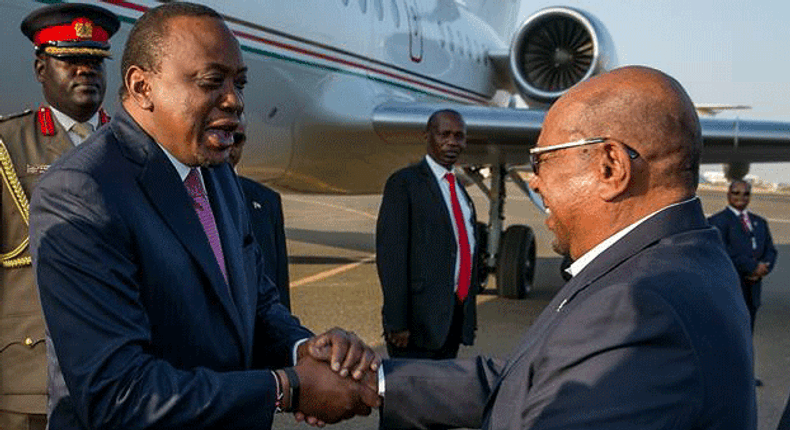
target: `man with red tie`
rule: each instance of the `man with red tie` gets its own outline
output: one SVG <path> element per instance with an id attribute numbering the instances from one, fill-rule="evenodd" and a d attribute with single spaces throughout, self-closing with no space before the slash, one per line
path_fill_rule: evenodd
<path id="1" fill-rule="evenodd" d="M 383 294 L 383 326 L 389 357 L 444 359 L 457 357 L 460 344 L 469 345 L 473 344 L 476 327 L 476 286 L 473 281 L 476 268 L 475 211 L 471 199 L 453 173 L 453 166 L 466 146 L 466 126 L 460 114 L 450 109 L 437 111 L 429 118 L 424 136 L 427 143 L 427 155 L 422 161 L 395 172 L 386 182 L 378 218 L 376 235 L 377 267 Z"/>
<path id="2" fill-rule="evenodd" d="M 751 325 L 753 332 L 756 313 L 761 301 L 761 281 L 772 270 L 777 255 L 766 220 L 759 216 L 746 210 L 750 201 L 751 185 L 744 180 L 735 180 L 730 185 L 727 195 L 729 206 L 711 217 L 708 222 L 719 229 L 723 241 L 741 279 L 741 285 L 744 297 L 751 316 Z"/>

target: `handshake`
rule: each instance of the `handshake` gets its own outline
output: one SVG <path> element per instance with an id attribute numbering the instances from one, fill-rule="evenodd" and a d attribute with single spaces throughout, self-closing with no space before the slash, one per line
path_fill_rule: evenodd
<path id="1" fill-rule="evenodd" d="M 352 332 L 347 332 L 339 328 L 333 328 L 323 334 L 311 338 L 299 346 L 297 353 L 297 364 L 293 368 L 279 369 L 274 372 L 279 386 L 278 406 L 281 410 L 294 412 L 297 421 L 305 421 L 309 424 L 321 427 L 327 423 L 333 423 L 359 415 L 369 415 L 372 408 L 379 406 L 381 401 L 378 392 L 378 378 L 377 371 L 381 361 L 377 354 Z"/>

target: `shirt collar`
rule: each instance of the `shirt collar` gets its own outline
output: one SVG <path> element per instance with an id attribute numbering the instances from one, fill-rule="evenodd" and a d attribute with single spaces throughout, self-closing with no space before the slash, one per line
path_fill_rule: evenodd
<path id="1" fill-rule="evenodd" d="M 617 232 L 600 243 L 572 263 L 566 270 L 571 276 L 575 276 L 581 272 L 585 267 L 597 257 L 638 226 L 657 214 L 670 208 L 698 199 L 696 196 L 689 199 L 668 205 L 652 213 Z"/>
<path id="2" fill-rule="evenodd" d="M 452 170 L 449 170 L 435 161 L 430 155 L 426 155 L 425 158 L 431 170 L 437 179 L 441 183 L 447 173 L 452 173 Z"/>
<path id="3" fill-rule="evenodd" d="M 51 106 L 50 107 L 51 111 L 59 123 L 63 126 L 65 130 L 69 131 L 77 121 L 75 120 Z M 92 126 L 93 130 L 97 130 L 99 125 L 99 116 L 98 111 L 86 122 Z"/>
<path id="4" fill-rule="evenodd" d="M 177 159 L 163 146 L 157 142 L 159 146 L 164 152 L 167 157 L 175 168 L 178 173 L 180 177 L 182 182 L 185 180 L 191 169 L 191 167 L 181 162 Z M 202 181 L 202 174 L 201 179 Z"/>
<path id="5" fill-rule="evenodd" d="M 726 206 L 737 216 L 740 217 L 742 213 L 748 214 L 749 213 L 747 208 L 746 208 L 742 211 L 740 211 L 730 205 Z"/>

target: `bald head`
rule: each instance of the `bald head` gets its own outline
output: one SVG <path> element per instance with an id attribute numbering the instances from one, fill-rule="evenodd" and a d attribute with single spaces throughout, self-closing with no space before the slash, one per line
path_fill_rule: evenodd
<path id="1" fill-rule="evenodd" d="M 655 69 L 637 66 L 619 68 L 579 84 L 557 101 L 548 114 L 544 127 L 560 127 L 573 138 L 606 137 L 621 141 L 635 149 L 649 164 L 650 182 L 647 187 L 683 187 L 693 193 L 697 186 L 700 154 L 702 143 L 699 121 L 691 99 L 679 83 L 671 77 Z"/>

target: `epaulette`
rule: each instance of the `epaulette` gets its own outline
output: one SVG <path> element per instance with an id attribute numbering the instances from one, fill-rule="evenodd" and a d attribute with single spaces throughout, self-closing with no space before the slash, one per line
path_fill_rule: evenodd
<path id="1" fill-rule="evenodd" d="M 43 106 L 37 109 L 37 117 L 41 133 L 46 136 L 53 136 L 55 133 L 55 128 L 53 116 L 50 108 L 46 106 Z"/>
<path id="2" fill-rule="evenodd" d="M 33 112 L 31 109 L 27 109 L 23 111 L 6 115 L 0 115 L 0 122 L 1 122 L 16 118 L 30 114 Z"/>

